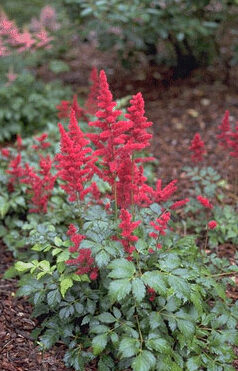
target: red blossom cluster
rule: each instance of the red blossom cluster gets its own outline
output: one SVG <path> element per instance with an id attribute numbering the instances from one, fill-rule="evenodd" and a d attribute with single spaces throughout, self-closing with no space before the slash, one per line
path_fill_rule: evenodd
<path id="1" fill-rule="evenodd" d="M 50 48 L 50 43 L 53 39 L 53 37 L 50 37 L 45 29 L 41 29 L 34 33 L 30 33 L 29 31 L 25 31 L 21 32 L 16 25 L 14 21 L 9 20 L 5 13 L 1 12 L 0 17 L 0 58 L 11 54 L 12 50 L 16 50 L 19 54 L 27 50 L 31 50 L 32 51 L 38 48 Z"/>
<path id="2" fill-rule="evenodd" d="M 85 108 L 87 112 L 93 115 L 96 113 L 97 109 L 97 100 L 99 89 L 99 78 L 97 69 L 94 67 L 91 72 L 90 77 L 91 86 L 89 94 L 87 100 L 85 104 Z"/>
<path id="3" fill-rule="evenodd" d="M 34 32 L 38 32 L 42 30 L 42 29 L 46 29 L 50 31 L 56 31 L 60 28 L 60 24 L 57 21 L 57 16 L 55 10 L 52 6 L 49 5 L 45 5 L 41 10 L 40 14 L 39 19 L 35 18 L 36 17 L 32 18 L 30 25 L 30 29 Z"/>
<path id="4" fill-rule="evenodd" d="M 32 148 L 36 150 L 36 151 L 41 150 L 43 150 L 51 146 L 51 144 L 45 140 L 49 139 L 48 138 L 48 134 L 44 133 L 38 137 L 35 137 L 35 140 L 40 144 L 32 145 Z M 19 139 L 17 139 L 18 141 L 18 145 L 19 143 Z"/>
<path id="5" fill-rule="evenodd" d="M 213 207 L 213 206 L 210 201 L 206 198 L 200 195 L 199 196 L 198 194 L 197 199 L 201 205 L 205 207 L 205 208 L 212 209 Z"/>
<path id="6" fill-rule="evenodd" d="M 174 202 L 170 207 L 171 210 L 174 210 L 180 208 L 186 204 L 190 201 L 188 198 L 185 198 L 185 199 Z"/>
<path id="7" fill-rule="evenodd" d="M 64 100 L 55 108 L 59 111 L 58 114 L 58 118 L 61 119 L 63 118 L 66 119 L 70 118 L 71 109 L 72 110 L 75 112 L 76 119 L 78 120 L 81 118 L 87 122 L 88 120 L 87 116 L 86 115 L 86 111 L 82 108 L 80 106 L 78 102 L 77 95 L 74 95 L 73 98 L 72 102 L 70 101 Z"/>
<path id="8" fill-rule="evenodd" d="M 150 294 L 149 299 L 152 303 L 155 299 L 156 295 L 156 294 L 155 290 L 153 288 L 149 287 L 148 286 L 147 291 L 147 292 L 149 296 Z"/>
<path id="9" fill-rule="evenodd" d="M 91 249 L 87 248 L 83 248 L 78 251 L 78 255 L 77 258 L 71 259 L 66 261 L 66 264 L 70 265 L 74 265 L 78 267 L 75 273 L 79 275 L 88 274 L 91 280 L 96 280 L 98 276 L 98 268 L 94 266 L 95 261 L 91 254 L 92 254 Z"/>
<path id="10" fill-rule="evenodd" d="M 21 154 L 19 153 L 16 157 L 11 160 L 6 171 L 7 173 L 11 175 L 8 181 L 8 185 L 7 185 L 9 193 L 14 191 L 14 186 L 17 184 L 19 184 L 21 178 L 24 174 L 24 170 L 21 165 Z"/>
<path id="11" fill-rule="evenodd" d="M 80 244 L 85 237 L 86 236 L 77 233 L 77 228 L 72 224 L 70 224 L 67 233 L 68 236 L 69 234 L 71 241 L 72 241 L 74 245 L 70 247 L 69 246 L 69 251 L 73 253 L 74 252 L 78 251 Z"/>
<path id="12" fill-rule="evenodd" d="M 206 152 L 204 144 L 203 140 L 202 142 L 199 132 L 194 135 L 194 137 L 191 142 L 191 144 L 189 148 L 192 152 L 191 158 L 194 163 L 203 161 L 203 156 Z"/>
<path id="13" fill-rule="evenodd" d="M 220 132 L 217 136 L 218 141 L 219 139 L 219 144 L 225 149 L 229 151 L 230 156 L 233 157 L 238 158 L 238 121 L 236 125 L 235 131 L 232 131 L 230 124 L 229 117 L 229 111 L 227 110 L 223 118 L 221 125 L 218 127 Z"/>
<path id="14" fill-rule="evenodd" d="M 70 265 L 74 265 L 77 266 L 77 270 L 75 273 L 79 275 L 88 274 L 91 280 L 96 280 L 98 275 L 98 269 L 99 268 L 95 267 L 95 263 L 94 259 L 91 254 L 92 254 L 91 249 L 87 248 L 83 249 L 85 248 L 80 249 L 80 245 L 85 236 L 77 233 L 77 231 L 76 227 L 72 224 L 70 224 L 67 233 L 70 237 L 71 241 L 73 242 L 73 246 L 69 247 L 69 251 L 73 253 L 78 252 L 78 256 L 76 258 L 72 259 L 66 261 L 66 264 Z"/>
<path id="15" fill-rule="evenodd" d="M 160 235 L 164 235 L 167 233 L 165 232 L 168 226 L 168 222 L 169 222 L 171 216 L 170 212 L 165 212 L 158 218 L 157 218 L 155 222 L 151 221 L 150 224 L 155 230 L 157 232 L 151 232 L 149 236 L 155 239 L 157 239 Z M 159 245 L 159 247 L 157 246 L 159 249 L 160 247 Z"/>
<path id="16" fill-rule="evenodd" d="M 69 196 L 69 201 L 82 200 L 91 191 L 95 192 L 96 185 L 85 186 L 85 183 L 91 179 L 96 169 L 95 163 L 98 159 L 93 155 L 91 155 L 92 149 L 88 147 L 89 141 L 85 139 L 76 119 L 75 112 L 71 109 L 69 130 L 68 134 L 60 123 L 59 128 L 61 136 L 61 152 L 55 157 L 58 162 L 57 168 L 58 170 L 58 176 L 66 183 L 60 186 Z"/>
<path id="17" fill-rule="evenodd" d="M 8 148 L 1 148 L 1 150 L 0 151 L 2 156 L 8 158 L 10 156 L 10 152 Z"/>
<path id="18" fill-rule="evenodd" d="M 40 155 L 40 159 L 39 166 L 40 166 L 39 175 L 35 172 L 36 171 L 27 164 L 26 164 L 21 176 L 20 182 L 26 184 L 31 188 L 27 191 L 32 194 L 31 201 L 35 207 L 28 211 L 37 213 L 40 212 L 46 213 L 47 209 L 48 201 L 53 189 L 55 181 L 57 176 L 51 174 L 52 162 L 49 156 L 44 157 Z"/>
<path id="19" fill-rule="evenodd" d="M 214 220 L 212 220 L 208 222 L 208 229 L 212 230 L 216 228 L 217 226 L 217 222 Z"/>
<path id="20" fill-rule="evenodd" d="M 122 231 L 121 236 L 122 234 L 123 239 L 120 240 L 123 246 L 125 251 L 128 255 L 130 260 L 130 258 L 132 254 L 135 249 L 134 243 L 138 240 L 138 237 L 133 235 L 134 230 L 136 229 L 141 222 L 142 221 L 138 221 L 132 222 L 132 217 L 130 213 L 126 210 L 122 208 L 120 215 L 121 222 L 119 225 Z"/>

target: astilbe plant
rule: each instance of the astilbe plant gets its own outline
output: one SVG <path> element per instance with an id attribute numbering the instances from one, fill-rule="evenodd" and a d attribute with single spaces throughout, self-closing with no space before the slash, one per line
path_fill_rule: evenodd
<path id="1" fill-rule="evenodd" d="M 177 189 L 177 181 L 173 180 L 163 187 L 161 178 L 154 187 L 148 185 L 143 170 L 141 151 L 148 147 L 151 136 L 147 131 L 151 125 L 144 116 L 144 103 L 141 94 L 134 95 L 124 118 L 117 108 L 110 91 L 105 72 L 101 71 L 99 75 L 97 120 L 89 123 L 90 128 L 96 130 L 85 135 L 79 127 L 74 110 L 71 110 L 68 131 L 60 124 L 61 145 L 60 153 L 56 155 L 59 185 L 69 197 L 63 208 L 71 204 L 72 215 L 68 216 L 62 229 L 57 229 L 53 239 L 38 243 L 32 247 L 34 256 L 30 262 L 18 262 L 15 267 L 24 274 L 30 271 L 33 286 L 29 290 L 29 274 L 26 283 L 22 280 L 20 294 L 29 294 L 38 316 L 45 314 L 45 331 L 40 335 L 39 344 L 44 348 L 48 348 L 58 341 L 63 341 L 69 348 L 65 357 L 66 365 L 82 371 L 93 359 L 99 370 L 124 370 L 130 368 L 134 371 L 165 370 L 232 370 L 233 353 L 231 347 L 236 341 L 235 327 L 238 309 L 227 299 L 222 285 L 217 282 L 236 270 L 220 271 L 218 267 L 209 265 L 209 256 L 200 252 L 195 243 L 195 237 L 189 235 L 182 237 L 173 231 L 173 216 L 177 208 L 183 207 L 189 200 L 172 200 Z M 93 174 L 109 186 L 102 194 L 93 181 Z M 197 201 L 210 213 L 212 203 L 207 198 L 200 196 Z M 208 228 L 214 230 L 216 221 L 210 220 Z M 44 216 L 52 219 L 52 213 Z"/>
<path id="2" fill-rule="evenodd" d="M 0 14 L 0 57 L 4 57 L 10 55 L 14 50 L 18 53 L 24 52 L 28 50 L 33 51 L 39 48 L 50 48 L 51 46 L 50 44 L 53 39 L 44 28 L 42 28 L 33 33 L 26 30 L 22 32 L 19 29 L 16 25 L 14 21 L 9 20 L 6 14 L 2 11 Z"/>

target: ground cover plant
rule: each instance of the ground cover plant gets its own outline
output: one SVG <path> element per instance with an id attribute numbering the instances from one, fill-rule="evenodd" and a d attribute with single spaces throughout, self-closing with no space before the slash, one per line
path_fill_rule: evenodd
<path id="1" fill-rule="evenodd" d="M 7 273 L 6 278 L 18 273 L 21 277 L 18 295 L 27 296 L 34 307 L 33 315 L 39 317 L 41 325 L 33 333 L 43 350 L 62 340 L 69 348 L 65 356 L 66 365 L 83 371 L 88 363 L 95 361 L 99 370 L 123 370 L 130 367 L 135 371 L 158 370 L 235 370 L 232 366 L 233 354 L 232 345 L 237 344 L 237 326 L 238 306 L 225 296 L 226 284 L 234 285 L 234 277 L 238 268 L 213 253 L 209 255 L 205 251 L 220 242 L 216 233 L 224 223 L 214 211 L 213 204 L 217 187 L 222 189 L 219 177 L 212 169 L 187 171 L 197 183 L 193 199 L 176 199 L 177 183 L 176 179 L 165 185 L 160 178 L 153 185 L 148 183 L 144 173 L 147 162 L 154 159 L 143 156 L 152 136 L 149 131 L 152 124 L 144 115 L 144 101 L 140 93 L 133 96 L 126 111 L 119 110 L 111 95 L 105 73 L 94 70 L 91 93 L 84 108 L 80 108 L 76 100 L 62 102 L 58 108 L 63 124 L 49 126 L 46 132 L 33 139 L 17 140 L 14 147 L 1 149 L 1 195 L 2 199 L 0 212 L 2 219 L 0 234 L 4 242 L 14 253 L 18 261 Z M 200 163 L 204 154 L 204 144 L 197 134 L 191 145 L 193 160 Z M 182 217 L 188 226 L 187 232 L 182 228 L 183 222 L 177 222 L 177 214 L 183 207 L 188 209 L 188 218 Z M 236 131 L 224 130 L 232 148 L 237 141 Z M 206 229 L 206 236 L 198 235 Z M 196 171 L 201 172 L 200 177 L 196 178 Z M 222 206 L 219 213 L 224 215 Z M 83 124 L 81 129 L 78 122 Z"/>

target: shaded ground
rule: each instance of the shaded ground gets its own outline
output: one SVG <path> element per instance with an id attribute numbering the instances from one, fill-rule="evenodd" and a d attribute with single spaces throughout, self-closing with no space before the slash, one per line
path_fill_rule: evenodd
<path id="1" fill-rule="evenodd" d="M 31 339 L 30 334 L 38 322 L 30 318 L 32 310 L 31 306 L 23 299 L 16 298 L 15 293 L 17 286 L 17 280 L 13 279 L 7 281 L 2 279 L 3 274 L 8 267 L 13 263 L 13 259 L 11 255 L 1 243 L 0 246 L 0 371 L 60 371 L 71 370 L 64 366 L 63 359 L 65 349 L 61 344 L 51 350 L 42 354 Z"/>

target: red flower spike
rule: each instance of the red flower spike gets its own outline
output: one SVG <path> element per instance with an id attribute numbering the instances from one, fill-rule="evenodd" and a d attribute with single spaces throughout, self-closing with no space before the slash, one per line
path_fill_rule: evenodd
<path id="1" fill-rule="evenodd" d="M 17 149 L 19 152 L 22 150 L 22 139 L 20 135 L 18 133 L 16 141 Z"/>
<path id="2" fill-rule="evenodd" d="M 24 174 L 24 170 L 22 166 L 21 165 L 21 154 L 19 153 L 9 164 L 8 168 L 6 171 L 6 173 L 10 174 L 11 176 L 8 183 L 8 188 L 10 192 L 13 192 L 14 190 L 14 185 L 18 184 L 19 183 L 21 178 Z"/>
<path id="3" fill-rule="evenodd" d="M 229 119 L 229 112 L 227 109 L 226 111 L 221 124 L 218 128 L 219 128 L 220 134 L 217 135 L 217 139 L 219 140 L 219 145 L 220 145 L 225 148 L 229 148 L 229 143 L 231 131 Z"/>
<path id="4" fill-rule="evenodd" d="M 31 201 L 35 207 L 28 211 L 33 212 L 37 213 L 40 212 L 46 213 L 47 211 L 48 200 L 51 195 L 57 175 L 53 176 L 51 173 L 52 162 L 49 156 L 45 157 L 40 156 L 40 161 L 39 165 L 40 165 L 39 175 L 27 164 L 25 165 L 23 177 L 19 182 L 27 184 L 30 187 L 29 192 L 32 194 Z"/>
<path id="5" fill-rule="evenodd" d="M 156 232 L 152 232 L 148 235 L 151 235 L 149 236 L 156 239 L 160 236 L 158 235 L 164 235 L 166 234 L 165 230 L 167 229 L 169 220 L 170 220 L 170 212 L 166 212 L 163 214 L 158 218 L 157 218 L 155 222 L 150 222 L 150 225 L 154 228 Z M 161 245 L 160 244 L 158 248 L 160 248 Z"/>
<path id="6" fill-rule="evenodd" d="M 91 155 L 91 148 L 87 147 L 88 141 L 84 137 L 82 132 L 75 119 L 74 112 L 72 109 L 71 113 L 70 130 L 68 134 L 66 132 L 61 124 L 59 124 L 59 128 L 61 136 L 61 153 L 56 156 L 56 161 L 58 161 L 58 175 L 66 184 L 60 186 L 69 196 L 69 201 L 73 202 L 76 200 L 83 200 L 88 192 L 93 188 L 85 187 L 85 183 L 88 182 L 96 171 L 95 163 L 98 159 Z"/>
<path id="7" fill-rule="evenodd" d="M 185 198 L 185 199 L 174 202 L 170 207 L 171 210 L 174 210 L 180 208 L 186 204 L 190 201 L 188 198 Z"/>
<path id="8" fill-rule="evenodd" d="M 48 139 L 48 134 L 44 133 L 40 136 L 35 138 L 39 143 L 38 145 L 32 145 L 32 148 L 38 151 L 39 150 L 43 150 L 51 146 L 52 145 L 48 142 L 45 141 Z"/>
<path id="9" fill-rule="evenodd" d="M 158 203 L 162 201 L 164 202 L 168 200 L 176 191 L 177 190 L 177 186 L 176 185 L 177 181 L 176 179 L 172 181 L 166 186 L 162 189 L 162 180 L 160 179 L 159 178 L 156 184 L 155 197 L 155 202 L 159 202 Z"/>
<path id="10" fill-rule="evenodd" d="M 125 147 L 129 149 L 134 152 L 134 151 L 141 150 L 149 146 L 150 144 L 149 142 L 152 137 L 152 134 L 147 133 L 147 128 L 151 126 L 152 122 L 147 121 L 147 119 L 144 115 L 145 112 L 144 107 L 144 101 L 141 93 L 140 92 L 134 95 L 130 101 L 131 106 L 128 109 L 128 113 L 124 116 L 129 119 L 129 121 L 132 125 L 128 132 L 128 139 Z"/>
<path id="11" fill-rule="evenodd" d="M 123 246 L 126 253 L 130 256 L 133 252 L 135 250 L 135 246 L 130 243 L 138 241 L 138 237 L 133 235 L 133 231 L 137 228 L 141 221 L 131 222 L 132 217 L 131 215 L 126 209 L 122 209 L 121 212 L 120 216 L 121 222 L 119 226 L 122 230 L 121 236 L 122 234 L 123 239 L 120 240 Z"/>
<path id="12" fill-rule="evenodd" d="M 237 158 L 238 158 L 238 122 L 236 126 L 236 131 L 231 133 L 230 138 L 230 140 L 228 140 L 228 144 L 232 150 L 230 153 L 230 156 Z"/>
<path id="13" fill-rule="evenodd" d="M 213 208 L 213 206 L 207 198 L 203 197 L 200 195 L 198 197 L 197 195 L 197 200 L 198 200 L 200 204 L 206 208 L 211 209 Z"/>
<path id="14" fill-rule="evenodd" d="M 208 229 L 212 230 L 216 228 L 217 226 L 217 222 L 213 220 L 212 220 L 208 222 Z"/>
<path id="15" fill-rule="evenodd" d="M 99 87 L 99 81 L 98 72 L 96 68 L 94 67 L 91 72 L 90 77 L 91 86 L 87 101 L 86 102 L 85 107 L 87 112 L 93 115 L 96 113 L 97 109 L 97 99 Z"/>
<path id="16" fill-rule="evenodd" d="M 204 147 L 204 142 L 202 141 L 199 133 L 196 133 L 194 137 L 191 142 L 191 146 L 189 148 L 192 152 L 191 158 L 194 163 L 203 161 L 203 156 L 206 152 L 205 148 Z"/>
<path id="17" fill-rule="evenodd" d="M 1 155 L 4 157 L 8 158 L 10 156 L 10 152 L 8 148 L 2 148 L 1 151 Z"/>

